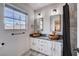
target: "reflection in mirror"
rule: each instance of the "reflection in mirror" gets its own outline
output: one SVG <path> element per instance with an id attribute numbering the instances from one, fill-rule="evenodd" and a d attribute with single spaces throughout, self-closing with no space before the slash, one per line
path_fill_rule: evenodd
<path id="1" fill-rule="evenodd" d="M 39 19 L 40 25 L 40 31 L 43 31 L 43 18 L 41 18 Z"/>
<path id="2" fill-rule="evenodd" d="M 50 31 L 53 32 L 60 32 L 61 30 L 61 15 L 53 15 L 51 16 L 50 17 Z"/>
<path id="3" fill-rule="evenodd" d="M 43 31 L 43 18 L 38 18 L 40 19 L 35 19 L 34 22 L 34 31 L 37 32 Z"/>

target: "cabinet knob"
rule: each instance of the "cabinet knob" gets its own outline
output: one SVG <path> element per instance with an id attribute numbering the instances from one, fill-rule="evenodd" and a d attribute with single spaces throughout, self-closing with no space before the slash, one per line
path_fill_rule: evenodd
<path id="1" fill-rule="evenodd" d="M 10 34 L 13 35 L 14 35 L 14 33 Z"/>

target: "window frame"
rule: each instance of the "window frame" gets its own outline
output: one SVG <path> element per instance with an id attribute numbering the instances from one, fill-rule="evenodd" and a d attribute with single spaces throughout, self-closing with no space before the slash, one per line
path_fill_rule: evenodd
<path id="1" fill-rule="evenodd" d="M 14 28 L 15 26 L 14 21 L 17 21 L 18 20 L 20 28 L 17 29 L 25 29 L 26 27 L 26 17 L 28 16 L 28 14 L 18 9 L 14 8 L 14 7 L 7 4 L 5 4 L 5 6 L 4 11 L 5 12 L 5 8 L 9 8 L 13 10 L 13 17 L 14 18 L 8 17 L 4 15 L 4 21 L 5 23 L 5 18 L 13 19 L 13 29 L 16 29 Z M 19 17 L 21 17 L 18 19 L 17 20 L 14 16 L 15 13 L 14 12 L 16 12 L 21 13 Z M 24 14 L 25 18 L 25 20 L 22 20 L 21 18 Z M 24 27 L 25 27 L 25 28 L 23 28 L 20 26 L 25 25 Z M 25 24 L 20 23 L 23 22 L 25 23 Z M 6 23 L 3 24 L 6 25 Z M 7 29 L 6 27 L 5 29 Z M 23 14 L 23 15 L 22 16 L 22 14 Z M 9 29 L 10 29 L 10 28 L 9 27 Z M 12 29 L 12 28 L 11 27 L 11 29 Z M 5 14 L 5 13 L 4 13 L 4 14 Z"/>

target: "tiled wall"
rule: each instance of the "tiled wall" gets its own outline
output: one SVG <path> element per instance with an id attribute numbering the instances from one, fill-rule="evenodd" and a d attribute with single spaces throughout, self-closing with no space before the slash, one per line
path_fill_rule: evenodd
<path id="1" fill-rule="evenodd" d="M 73 50 L 73 49 L 77 47 L 77 4 L 75 3 L 71 4 L 69 4 L 70 10 L 70 34 L 71 46 L 72 49 L 71 48 L 72 52 L 72 55 L 76 55 L 76 54 Z"/>

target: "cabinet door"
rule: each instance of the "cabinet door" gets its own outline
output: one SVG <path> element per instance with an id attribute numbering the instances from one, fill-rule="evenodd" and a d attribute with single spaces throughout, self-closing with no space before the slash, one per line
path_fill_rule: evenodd
<path id="1" fill-rule="evenodd" d="M 46 45 L 45 46 L 45 52 L 47 55 L 51 55 L 52 49 L 51 50 L 52 46 L 52 45 L 51 41 L 48 41 Z"/>
<path id="2" fill-rule="evenodd" d="M 56 48 L 55 44 L 56 44 L 53 40 L 52 43 L 52 50 L 51 55 L 54 56 L 55 56 L 56 51 L 55 53 L 55 46 Z"/>
<path id="3" fill-rule="evenodd" d="M 60 56 L 61 56 L 63 52 L 63 50 L 62 52 L 63 48 L 62 43 L 57 43 L 57 47 L 56 48 L 57 54 L 55 55 Z"/>
<path id="4" fill-rule="evenodd" d="M 49 55 L 51 55 L 51 49 L 52 45 L 51 41 L 40 39 L 38 39 L 38 42 L 40 50 L 39 51 L 44 54 Z"/>
<path id="5" fill-rule="evenodd" d="M 32 50 L 33 44 L 33 38 L 30 38 L 30 47 Z"/>
<path id="6" fill-rule="evenodd" d="M 35 38 L 32 38 L 30 39 L 31 43 L 30 42 L 31 49 L 36 50 L 38 49 L 38 42 L 36 41 L 39 41 Z"/>
<path id="7" fill-rule="evenodd" d="M 56 56 L 61 56 L 62 54 L 62 43 L 58 42 L 54 42 L 53 53 L 54 51 L 53 55 Z"/>
<path id="8" fill-rule="evenodd" d="M 47 55 L 51 55 L 52 49 L 51 51 L 51 47 L 46 46 L 43 48 L 43 50 L 44 48 L 43 53 Z"/>

